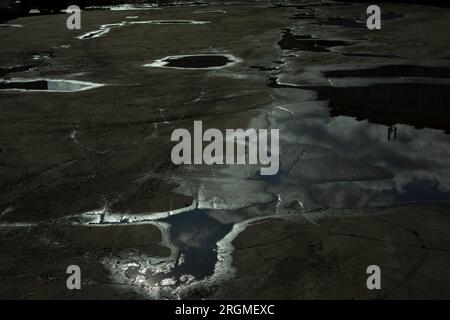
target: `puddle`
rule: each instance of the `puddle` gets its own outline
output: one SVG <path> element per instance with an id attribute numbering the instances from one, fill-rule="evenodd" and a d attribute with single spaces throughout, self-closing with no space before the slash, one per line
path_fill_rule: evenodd
<path id="1" fill-rule="evenodd" d="M 298 51 L 323 52 L 331 52 L 345 56 L 365 57 L 386 58 L 400 58 L 395 55 L 382 55 L 370 53 L 346 53 L 330 50 L 330 49 L 334 47 L 338 47 L 349 46 L 353 44 L 353 41 L 333 40 L 325 40 L 317 39 L 309 35 L 298 35 L 292 34 L 292 31 L 288 29 L 284 29 L 282 39 L 278 43 L 281 49 L 285 50 Z"/>
<path id="2" fill-rule="evenodd" d="M 389 58 L 387 59 L 396 58 L 400 58 L 399 56 L 393 55 L 383 55 L 367 53 L 343 53 L 339 52 L 340 55 L 347 56 L 364 57 L 384 58 Z M 337 53 L 336 51 L 335 53 Z"/>
<path id="3" fill-rule="evenodd" d="M 371 122 L 388 125 L 403 124 L 407 124 L 419 128 L 432 128 L 442 130 L 450 134 L 450 114 L 448 111 L 448 101 L 450 101 L 450 86 L 448 85 L 425 83 L 395 83 L 393 84 L 377 84 L 372 86 L 354 87 L 339 87 L 321 86 L 303 87 L 303 89 L 312 90 L 318 93 L 318 99 L 330 101 L 329 105 L 330 111 L 333 116 L 342 115 L 353 117 L 359 120 L 367 119 Z"/>
<path id="4" fill-rule="evenodd" d="M 450 67 L 421 66 L 419 65 L 408 65 L 386 65 L 373 68 L 357 69 L 336 70 L 326 71 L 322 72 L 325 77 L 399 77 L 416 77 L 439 78 L 446 78 L 450 79 Z"/>
<path id="5" fill-rule="evenodd" d="M 0 68 L 0 77 L 2 77 L 9 74 L 23 72 L 31 70 L 36 66 L 34 65 L 24 65 L 22 66 L 17 66 L 4 68 Z"/>
<path id="6" fill-rule="evenodd" d="M 275 77 L 268 78 L 267 86 L 274 88 L 293 88 L 309 90 L 316 92 L 319 100 L 328 100 L 331 116 L 343 115 L 353 117 L 359 120 L 367 120 L 371 122 L 391 126 L 398 124 L 406 124 L 418 128 L 432 128 L 450 133 L 450 115 L 447 101 L 450 101 L 450 67 L 412 65 L 406 64 L 404 65 L 386 65 L 369 68 L 322 71 L 323 75 L 327 78 L 331 86 L 301 86 L 278 83 Z"/>
<path id="7" fill-rule="evenodd" d="M 423 202 L 446 201 L 450 198 L 450 190 L 441 191 L 439 184 L 433 179 L 422 179 L 418 178 L 410 181 L 405 185 L 401 185 L 401 189 L 397 189 L 396 183 L 374 183 L 352 182 L 330 183 L 314 186 L 313 191 L 315 198 L 322 203 L 326 204 L 335 208 L 343 208 L 350 209 L 410 204 Z"/>
<path id="8" fill-rule="evenodd" d="M 366 28 L 366 17 L 355 18 L 329 17 L 323 18 L 319 17 L 315 17 L 311 15 L 307 14 L 297 14 L 292 17 L 292 19 L 315 19 L 310 23 L 321 26 L 335 26 L 347 28 Z M 404 15 L 399 13 L 393 12 L 389 12 L 382 15 L 381 20 L 384 21 L 389 21 L 398 19 L 403 17 Z"/>
<path id="9" fill-rule="evenodd" d="M 241 61 L 233 55 L 225 54 L 200 54 L 198 55 L 183 55 L 169 56 L 162 59 L 149 64 L 144 65 L 144 67 L 159 67 L 181 69 L 217 69 L 231 66 Z"/>
<path id="10" fill-rule="evenodd" d="M 230 222 L 220 222 L 209 215 L 212 211 L 208 210 L 196 209 L 197 203 L 195 200 L 191 206 L 178 209 L 168 212 L 164 212 L 145 215 L 129 215 L 121 213 L 109 213 L 106 208 L 86 213 L 81 216 L 74 216 L 65 222 L 72 222 L 69 224 L 97 226 L 143 225 L 150 224 L 157 226 L 161 230 L 163 239 L 162 244 L 171 249 L 171 256 L 167 258 L 160 258 L 148 256 L 137 251 L 118 253 L 117 258 L 107 259 L 106 264 L 113 274 L 122 282 L 127 282 L 136 289 L 144 288 L 145 294 L 151 294 L 154 298 L 169 297 L 174 297 L 174 291 L 178 288 L 196 283 L 216 275 L 219 257 L 218 252 L 218 243 L 231 232 L 234 224 Z"/>
<path id="11" fill-rule="evenodd" d="M 294 35 L 291 30 L 287 29 L 283 29 L 283 38 L 277 42 L 281 49 L 286 50 L 300 51 L 323 52 L 329 52 L 330 48 L 334 47 L 351 45 L 351 43 L 346 41 L 338 40 L 319 40 L 307 35 Z"/>
<path id="12" fill-rule="evenodd" d="M 186 20 L 149 20 L 147 21 L 132 21 L 128 23 L 131 24 L 206 24 L 210 23 L 210 21 L 206 21 Z"/>
<path id="13" fill-rule="evenodd" d="M 450 135 L 450 114 L 448 110 L 448 103 L 450 96 L 449 68 L 444 67 L 413 65 L 390 65 L 370 68 L 323 71 L 332 86 L 300 86 L 280 83 L 273 77 L 268 79 L 268 86 L 274 88 L 286 88 L 308 90 L 315 92 L 318 105 L 323 101 L 328 101 L 329 116 L 319 115 L 311 115 L 296 119 L 294 114 L 286 123 L 280 122 L 280 129 L 292 136 L 293 142 L 303 144 L 327 147 L 342 156 L 358 163 L 382 168 L 393 174 L 393 178 L 368 181 L 340 182 L 313 184 L 310 192 L 316 200 L 329 206 L 340 208 L 359 208 L 371 206 L 384 206 L 425 201 L 441 201 L 450 199 Z"/>
<path id="14" fill-rule="evenodd" d="M 217 242 L 226 236 L 232 229 L 233 224 L 223 224 L 212 218 L 208 214 L 208 210 L 201 210 L 197 209 L 192 211 L 168 217 L 157 221 L 170 224 L 170 237 L 172 242 L 179 250 L 179 255 L 178 262 L 170 274 L 160 275 L 164 278 L 171 277 L 175 277 L 177 282 L 189 275 L 197 280 L 201 280 L 213 274 L 217 260 Z"/>
<path id="15" fill-rule="evenodd" d="M 57 92 L 75 92 L 87 90 L 104 86 L 103 84 L 99 84 L 87 82 L 71 80 L 61 80 L 45 79 L 41 79 L 23 80 L 17 79 L 15 80 L 4 80 L 0 81 L 0 90 L 34 91 Z"/>
<path id="16" fill-rule="evenodd" d="M 312 185 L 311 193 L 315 199 L 324 204 L 337 208 L 357 208 L 394 205 L 425 201 L 440 201 L 450 199 L 450 165 L 448 161 L 450 154 L 450 137 L 441 131 L 430 129 L 417 129 L 411 126 L 401 124 L 390 126 L 373 123 L 366 120 L 360 121 L 350 117 L 339 115 L 331 115 L 331 117 L 311 117 L 287 124 L 286 130 L 292 130 L 298 143 L 316 145 L 329 148 L 341 155 L 358 163 L 381 167 L 394 174 L 393 178 L 369 181 L 339 182 L 316 184 Z"/>
<path id="17" fill-rule="evenodd" d="M 366 26 L 365 22 L 359 21 L 361 20 L 354 19 L 335 17 L 329 17 L 325 18 L 318 18 L 317 21 L 312 22 L 312 24 L 315 24 L 321 26 L 336 26 L 348 28 L 362 28 L 360 27 L 366 28 Z"/>

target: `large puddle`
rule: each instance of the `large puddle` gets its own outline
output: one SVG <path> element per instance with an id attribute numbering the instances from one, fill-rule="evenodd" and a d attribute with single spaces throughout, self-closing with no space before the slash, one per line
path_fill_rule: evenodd
<path id="1" fill-rule="evenodd" d="M 313 90 L 318 93 L 318 98 L 322 100 L 330 100 L 329 106 L 332 116 L 344 115 L 353 117 L 359 120 L 363 120 L 367 119 L 372 122 L 391 126 L 397 124 L 407 124 L 419 128 L 431 128 L 443 130 L 450 134 L 450 115 L 448 111 L 448 105 L 447 101 L 450 101 L 450 86 L 446 85 L 422 83 L 404 83 L 402 84 L 377 84 L 372 86 L 350 87 L 333 87 L 327 86 L 305 87 L 309 90 Z"/>
<path id="2" fill-rule="evenodd" d="M 62 80 L 40 79 L 33 80 L 6 80 L 0 81 L 0 90 L 9 90 L 28 91 L 61 92 L 75 92 L 87 90 L 104 86 L 103 84 L 99 84 L 81 81 L 69 80 Z"/>
<path id="3" fill-rule="evenodd" d="M 196 55 L 183 55 L 169 56 L 162 59 L 149 64 L 143 65 L 146 67 L 159 67 L 181 69 L 216 69 L 231 66 L 241 61 L 237 58 L 228 54 L 200 54 Z"/>
<path id="4" fill-rule="evenodd" d="M 392 179 L 368 181 L 340 182 L 313 184 L 311 190 L 315 199 L 324 204 L 337 208 L 356 208 L 393 205 L 426 201 L 438 201 L 450 199 L 450 166 L 448 160 L 450 156 L 450 137 L 441 131 L 430 129 L 417 129 L 411 126 L 398 124 L 390 126 L 361 121 L 348 117 L 339 115 L 330 118 L 312 117 L 288 124 L 288 128 L 294 132 L 298 143 L 311 144 L 330 148 L 342 156 L 363 164 L 381 167 L 394 174 Z"/>
<path id="5" fill-rule="evenodd" d="M 376 66 L 371 68 L 330 70 L 321 72 L 328 79 L 329 85 L 312 86 L 285 84 L 278 83 L 276 78 L 269 78 L 268 86 L 274 88 L 287 88 L 315 92 L 317 101 L 327 101 L 329 117 L 323 115 L 309 116 L 298 120 L 286 121 L 284 130 L 295 136 L 295 143 L 321 146 L 329 148 L 342 156 L 362 164 L 380 167 L 392 173 L 394 177 L 390 179 L 371 181 L 339 182 L 315 184 L 311 187 L 314 198 L 324 204 L 339 208 L 356 208 L 372 206 L 381 206 L 426 201 L 440 201 L 450 199 L 450 135 L 450 114 L 447 107 L 450 96 L 450 67 L 405 64 Z"/>

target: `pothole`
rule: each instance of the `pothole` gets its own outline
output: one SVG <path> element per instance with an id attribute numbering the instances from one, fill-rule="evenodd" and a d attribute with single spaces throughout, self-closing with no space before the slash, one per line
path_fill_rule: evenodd
<path id="1" fill-rule="evenodd" d="M 185 69 L 217 69 L 231 66 L 241 61 L 240 59 L 232 55 L 228 54 L 199 54 L 197 55 L 179 55 L 169 56 L 159 60 L 157 60 L 152 63 L 144 65 L 144 67 L 160 67 L 164 68 Z"/>
<path id="2" fill-rule="evenodd" d="M 65 80 L 43 79 L 29 79 L 25 80 L 19 79 L 13 80 L 0 80 L 0 90 L 33 91 L 58 92 L 75 92 L 87 90 L 104 86 L 103 84 L 99 84 L 88 82 L 72 80 Z"/>

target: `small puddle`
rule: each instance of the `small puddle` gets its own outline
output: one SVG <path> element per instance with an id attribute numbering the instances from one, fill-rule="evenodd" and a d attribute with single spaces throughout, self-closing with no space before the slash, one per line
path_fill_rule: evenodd
<path id="1" fill-rule="evenodd" d="M 0 81 L 0 90 L 7 90 L 30 91 L 60 92 L 74 92 L 87 90 L 104 86 L 103 84 L 98 84 L 87 82 L 71 80 L 62 80 L 40 79 L 34 80 L 4 80 Z"/>
<path id="2" fill-rule="evenodd" d="M 285 50 L 300 51 L 323 52 L 329 52 L 330 48 L 334 47 L 351 45 L 351 43 L 346 41 L 338 40 L 322 40 L 316 39 L 311 36 L 307 35 L 297 35 L 293 34 L 291 30 L 287 29 L 283 29 L 283 38 L 277 42 L 281 49 Z"/>
<path id="3" fill-rule="evenodd" d="M 226 54 L 200 54 L 198 55 L 185 55 L 169 56 L 162 59 L 149 64 L 143 65 L 146 67 L 159 67 L 181 69 L 217 69 L 231 66 L 241 61 L 232 55 Z"/>

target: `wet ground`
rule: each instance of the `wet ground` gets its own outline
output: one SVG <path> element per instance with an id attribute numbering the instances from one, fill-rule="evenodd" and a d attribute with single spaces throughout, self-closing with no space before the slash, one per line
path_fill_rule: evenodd
<path id="1" fill-rule="evenodd" d="M 108 298 L 153 299 L 168 298 L 449 298 L 450 158 L 449 95 L 450 11 L 439 7 L 384 4 L 382 31 L 369 31 L 364 25 L 365 5 L 306 1 L 302 4 L 197 4 L 165 6 L 121 6 L 84 10 L 81 30 L 66 30 L 66 15 L 32 15 L 4 22 L 0 30 L 0 237 L 0 298 Z M 260 176 L 257 165 L 175 165 L 170 161 L 172 131 L 177 128 L 192 129 L 194 120 L 202 120 L 204 128 L 275 128 L 280 130 L 281 169 L 276 176 Z M 381 266 L 383 290 L 369 291 L 365 285 L 367 265 Z M 65 269 L 75 263 L 82 269 L 82 290 L 67 291 Z"/>

